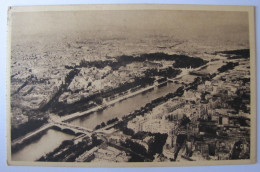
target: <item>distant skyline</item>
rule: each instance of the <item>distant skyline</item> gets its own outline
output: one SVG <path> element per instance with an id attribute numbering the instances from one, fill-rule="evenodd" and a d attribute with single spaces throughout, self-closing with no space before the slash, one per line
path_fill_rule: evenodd
<path id="1" fill-rule="evenodd" d="M 179 39 L 186 40 L 196 40 L 206 42 L 217 41 L 221 43 L 231 42 L 239 44 L 244 43 L 248 44 L 249 34 L 249 29 L 248 16 L 247 12 L 235 12 L 213 11 L 190 11 L 164 10 L 146 10 L 142 11 L 134 10 L 129 10 L 125 11 L 119 10 L 113 11 L 86 11 L 42 12 L 25 12 L 13 13 L 13 23 L 12 31 L 14 39 L 26 35 L 32 35 L 34 36 L 38 34 L 45 35 L 61 34 L 62 35 L 78 34 L 90 38 L 99 37 L 110 38 L 118 37 L 129 38 L 140 38 L 153 35 L 165 35 Z"/>

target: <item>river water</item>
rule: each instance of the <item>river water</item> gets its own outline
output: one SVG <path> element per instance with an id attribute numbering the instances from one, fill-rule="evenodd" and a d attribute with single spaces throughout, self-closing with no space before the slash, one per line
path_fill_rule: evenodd
<path id="1" fill-rule="evenodd" d="M 128 114 L 133 111 L 138 109 L 155 99 L 166 95 L 171 92 L 175 92 L 180 86 L 180 84 L 170 83 L 167 84 L 167 85 L 160 87 L 154 89 L 135 96 L 122 101 L 115 104 L 101 111 L 96 112 L 89 114 L 88 115 L 79 117 L 68 122 L 71 124 L 91 129 L 93 129 L 98 125 L 104 122 L 106 123 L 107 121 L 116 117 L 120 118 L 121 117 Z"/>
<path id="2" fill-rule="evenodd" d="M 25 147 L 13 154 L 12 155 L 12 160 L 15 161 L 34 161 L 38 159 L 43 155 L 52 151 L 56 148 L 65 140 L 69 140 L 75 137 L 73 136 L 56 130 L 50 129 L 47 130 L 47 131 L 42 137 L 27 145 Z"/>

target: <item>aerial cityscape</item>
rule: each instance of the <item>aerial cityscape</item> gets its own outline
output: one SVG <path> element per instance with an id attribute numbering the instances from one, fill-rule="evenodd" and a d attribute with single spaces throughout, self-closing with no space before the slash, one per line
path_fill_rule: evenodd
<path id="1" fill-rule="evenodd" d="M 167 162 L 206 161 L 250 159 L 251 108 L 250 103 L 250 55 L 248 17 L 246 12 L 165 11 L 143 11 L 96 11 L 60 12 L 14 13 L 12 17 L 11 66 L 11 94 L 11 155 L 12 161 L 63 162 L 84 162 L 88 163 L 107 162 Z M 34 24 L 41 20 L 41 26 Z"/>

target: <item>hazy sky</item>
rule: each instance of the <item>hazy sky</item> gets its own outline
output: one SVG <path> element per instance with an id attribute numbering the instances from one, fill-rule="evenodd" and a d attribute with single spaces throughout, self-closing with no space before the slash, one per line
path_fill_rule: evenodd
<path id="1" fill-rule="evenodd" d="M 130 11 L 119 11 L 89 11 L 67 12 L 49 12 L 13 13 L 13 28 L 12 32 L 14 36 L 42 34 L 46 35 L 59 34 L 68 34 L 77 32 L 80 33 L 89 34 L 90 37 L 98 35 L 112 38 L 116 36 L 130 37 L 134 35 L 139 37 L 156 34 L 159 35 L 170 35 L 180 39 L 188 39 L 211 40 L 239 42 L 248 42 L 248 16 L 247 12 L 224 12 L 190 11 L 171 11 L 167 10 L 153 11 L 149 10 L 143 11 L 138 11 L 134 10 Z"/>

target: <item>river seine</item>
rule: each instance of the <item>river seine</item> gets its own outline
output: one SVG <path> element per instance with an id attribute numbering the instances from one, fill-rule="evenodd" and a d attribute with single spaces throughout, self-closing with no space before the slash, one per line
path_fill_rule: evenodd
<path id="1" fill-rule="evenodd" d="M 167 83 L 167 85 L 159 87 L 155 87 L 153 90 L 147 91 L 143 93 L 127 99 L 117 103 L 101 111 L 96 112 L 83 116 L 76 118 L 68 122 L 74 125 L 84 127 L 90 129 L 94 129 L 95 127 L 103 122 L 107 123 L 107 121 L 116 117 L 120 118 L 121 117 L 128 114 L 133 111 L 138 109 L 155 99 L 166 95 L 169 93 L 174 92 L 180 87 L 180 84 L 171 83 Z"/>

